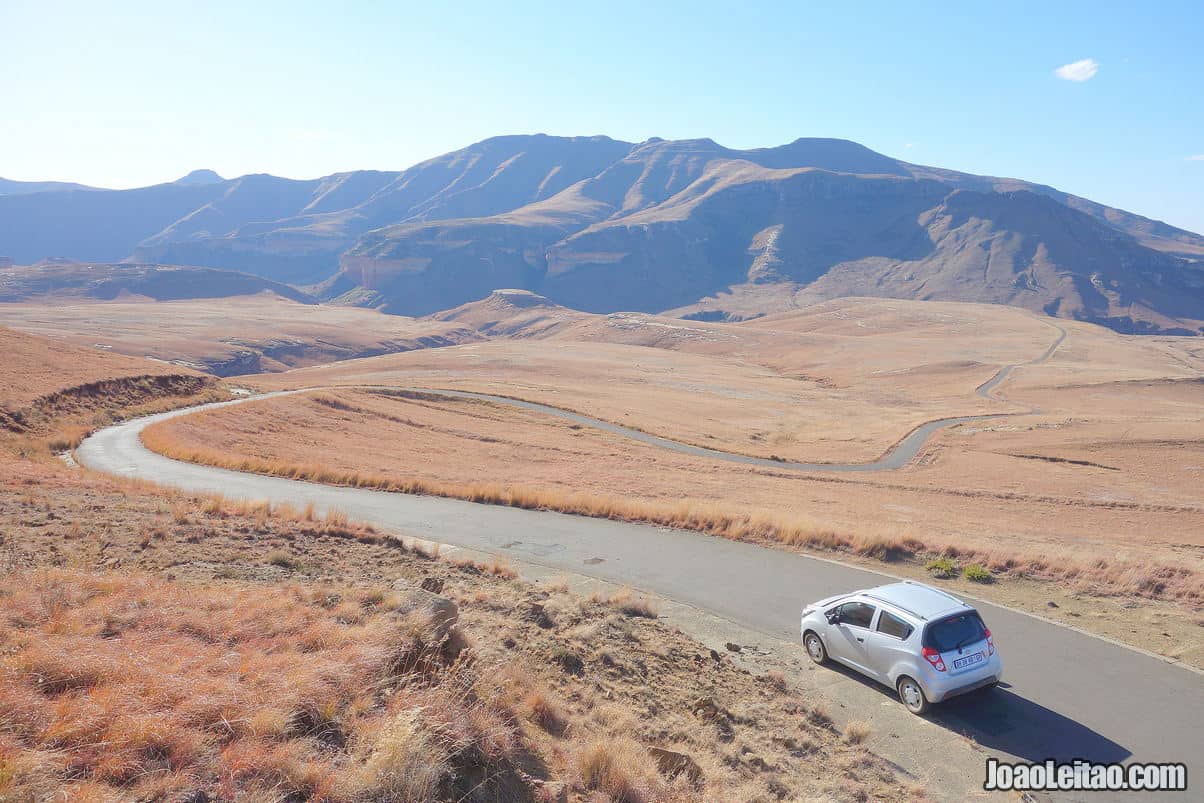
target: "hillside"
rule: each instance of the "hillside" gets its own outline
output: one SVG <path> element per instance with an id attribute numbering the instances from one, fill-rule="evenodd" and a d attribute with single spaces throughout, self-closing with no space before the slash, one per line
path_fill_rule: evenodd
<path id="1" fill-rule="evenodd" d="M 214 400 L 220 397 L 212 379 L 174 365 L 102 352 L 0 327 L 0 349 L 4 380 L 0 387 L 0 452 L 8 449 L 22 455 L 36 454 L 47 448 L 55 452 L 72 447 L 85 433 L 127 411 L 154 412 L 160 408 Z"/>
<path id="2" fill-rule="evenodd" d="M 0 178 L 0 195 L 17 195 L 52 191 L 89 190 L 94 188 L 74 183 L 53 181 L 22 181 Z"/>
<path id="3" fill-rule="evenodd" d="M 133 296 L 104 302 L 58 296 L 31 302 L 0 304 L 0 324 L 37 335 L 68 341 L 96 352 L 147 357 L 220 376 L 266 372 L 417 349 L 434 348 L 482 339 L 471 327 L 455 323 L 390 316 L 366 309 L 298 303 L 269 292 L 216 299 L 188 299 L 157 303 Z"/>
<path id="4" fill-rule="evenodd" d="M 240 296 L 268 292 L 299 303 L 315 303 L 308 296 L 287 285 L 244 273 L 206 268 L 133 264 L 92 264 L 61 262 L 47 262 L 36 265 L 0 268 L 0 302 L 17 302 L 35 300 L 52 303 L 86 299 L 109 300 L 131 296 L 163 301 Z"/>
<path id="5" fill-rule="evenodd" d="M 1121 331 L 1196 334 L 1204 324 L 1204 237 L 1038 184 L 909 164 L 841 139 L 803 139 L 778 147 L 735 151 L 708 139 L 627 143 L 601 137 L 533 136 L 495 137 L 397 172 L 355 171 L 301 182 L 259 174 L 226 180 L 211 171 L 196 171 L 178 182 L 134 190 L 0 194 L 0 254 L 25 263 L 48 257 L 197 265 L 233 269 L 296 285 L 312 284 L 323 299 L 408 315 L 426 315 L 480 298 L 499 287 L 527 288 L 573 308 L 597 312 L 670 310 L 726 318 L 778 311 L 825 298 L 854 295 L 1005 303 L 1064 317 L 1103 323 Z"/>
<path id="6" fill-rule="evenodd" d="M 4 381 L 0 388 L 0 416 L 6 410 L 17 411 L 51 395 L 82 386 L 110 381 L 149 376 L 192 374 L 171 365 L 83 348 L 54 339 L 39 337 L 0 326 L 0 353 L 4 353 Z"/>

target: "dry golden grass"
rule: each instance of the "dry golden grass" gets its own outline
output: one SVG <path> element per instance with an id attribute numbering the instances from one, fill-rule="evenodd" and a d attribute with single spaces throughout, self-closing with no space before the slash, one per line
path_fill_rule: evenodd
<path id="1" fill-rule="evenodd" d="M 786 693 L 789 689 L 789 685 L 785 676 L 780 671 L 772 670 L 766 673 L 765 678 L 766 682 L 779 693 Z"/>
<path id="2" fill-rule="evenodd" d="M 118 419 L 226 397 L 209 378 L 165 364 L 91 351 L 0 327 L 0 353 L 5 354 L 0 385 L 0 447 L 28 456 L 46 456 L 72 450 L 93 430 Z"/>
<path id="3" fill-rule="evenodd" d="M 366 353 L 379 353 L 437 343 L 477 339 L 475 333 L 455 324 L 383 314 L 367 309 L 333 305 L 305 305 L 268 294 L 251 296 L 160 302 L 125 300 L 107 302 L 71 301 L 60 303 L 8 303 L 0 306 L 0 321 L 18 330 L 71 343 L 89 350 L 101 345 L 99 357 L 130 355 L 185 363 L 201 369 L 215 368 L 221 372 L 278 371 L 354 357 Z M 257 367 L 246 359 L 249 351 L 257 356 Z M 57 363 L 53 359 L 45 364 L 51 371 Z M 230 342 L 234 332 L 238 342 Z"/>
<path id="4" fill-rule="evenodd" d="M 498 340 L 443 349 L 424 350 L 255 378 L 256 384 L 269 389 L 358 384 L 448 387 L 514 396 L 573 410 L 682 441 L 735 452 L 794 459 L 832 461 L 875 459 L 903 434 L 924 421 L 945 416 L 1019 409 L 975 397 L 974 390 L 1001 366 L 1039 355 L 1057 332 L 1025 312 L 986 305 L 932 304 L 861 299 L 824 305 L 769 324 L 712 324 L 628 314 L 585 316 L 572 325 L 532 339 Z"/>
<path id="5" fill-rule="evenodd" d="M 656 620 L 618 615 L 609 601 L 582 600 L 555 589 L 535 588 L 488 570 L 438 561 L 367 530 L 348 533 L 291 507 L 193 496 L 0 454 L 0 645 L 0 799 L 175 800 L 197 790 L 250 800 L 276 800 L 318 789 L 326 800 L 433 800 L 589 799 L 576 762 L 590 744 L 621 736 L 643 747 L 666 746 L 696 758 L 706 775 L 701 785 L 649 776 L 645 785 L 608 775 L 605 782 L 670 801 L 754 799 L 784 788 L 803 798 L 835 795 L 853 752 L 828 725 L 799 724 L 794 707 L 758 678 L 725 660 L 698 672 L 708 649 Z M 390 612 L 398 598 L 387 586 L 400 575 L 413 587 L 430 579 L 460 605 L 460 629 L 475 660 L 429 666 L 436 678 L 402 666 L 397 683 L 376 673 L 385 657 L 423 654 L 414 644 L 432 641 L 424 624 L 414 631 Z M 768 707 L 753 720 L 731 719 L 740 739 L 780 770 L 728 759 L 724 731 L 696 718 L 689 701 L 701 692 L 728 706 L 762 698 Z M 906 793 L 882 762 L 848 769 L 879 800 L 903 800 Z M 25 719 L 9 718 L 11 699 L 33 702 L 20 710 L 84 741 L 47 749 Z M 801 727 L 808 758 L 797 760 L 773 737 Z M 581 675 L 566 672 L 554 658 L 563 649 L 582 660 Z M 292 573 L 268 563 L 276 549 L 305 566 Z M 111 760 L 96 738 L 121 739 L 121 755 Z M 551 619 L 538 625 L 528 617 L 533 601 L 545 606 Z M 72 767 L 100 766 L 105 777 L 80 776 Z"/>
<path id="6" fill-rule="evenodd" d="M 563 734 L 569 725 L 569 718 L 564 709 L 563 705 L 554 700 L 545 690 L 534 690 L 527 693 L 522 700 L 521 709 L 527 718 L 549 733 L 557 735 Z"/>
<path id="7" fill-rule="evenodd" d="M 373 799 L 426 800 L 450 789 L 467 755 L 485 767 L 505 764 L 520 744 L 508 709 L 480 698 L 478 670 L 452 660 L 445 641 L 425 620 L 395 616 L 388 598 L 354 589 L 283 587 L 268 595 L 252 589 L 185 587 L 139 576 L 92 575 L 55 570 L 7 577 L 1 601 L 6 649 L 0 661 L 0 796 L 11 801 L 82 794 L 81 779 L 93 790 L 141 799 L 207 789 L 227 798 L 254 792 L 331 801 Z"/>
<path id="8" fill-rule="evenodd" d="M 484 343 L 298 371 L 265 380 L 272 387 L 354 383 L 475 389 L 569 408 L 676 439 L 739 452 L 811 459 L 868 459 L 877 455 L 919 420 L 956 413 L 1041 411 L 945 430 L 906 471 L 876 475 L 808 474 L 748 467 L 670 453 L 538 414 L 482 403 L 392 398 L 369 392 L 323 391 L 321 403 L 294 397 L 172 422 L 169 450 L 217 464 L 342 483 L 652 523 L 836 554 L 858 561 L 887 561 L 896 572 L 919 577 L 930 558 L 947 554 L 961 568 L 977 563 L 1003 582 L 987 585 L 948 580 L 956 588 L 1063 619 L 1080 614 L 1046 608 L 1050 595 L 1083 594 L 1179 602 L 1188 613 L 1202 603 L 1198 549 L 1204 545 L 1204 513 L 1194 478 L 1201 460 L 1204 354 L 1185 339 L 1124 337 L 1089 325 L 1059 320 L 1069 336 L 1047 364 L 1017 368 L 998 392 L 1006 402 L 978 399 L 973 390 L 1000 365 L 1031 360 L 1052 343 L 1055 328 L 1033 315 L 999 307 L 849 299 L 741 325 L 712 325 L 642 316 L 569 316 L 531 341 Z M 1092 615 L 1073 623 L 1175 655 L 1197 648 L 1146 636 Z"/>
<path id="9" fill-rule="evenodd" d="M 630 737 L 615 736 L 596 740 L 582 747 L 575 757 L 577 771 L 587 789 L 600 792 L 616 803 L 644 803 L 658 797 L 662 784 L 655 764 L 644 748 Z"/>
<path id="10" fill-rule="evenodd" d="M 19 332 L 0 326 L 0 354 L 4 354 L 3 381 L 0 385 L 0 409 L 17 410 L 28 407 L 39 399 L 69 388 L 110 380 L 132 377 L 180 374 L 185 375 L 193 373 L 173 365 L 114 354 L 101 350 Z"/>
<path id="11" fill-rule="evenodd" d="M 612 594 L 596 593 L 590 596 L 591 601 L 608 605 L 628 616 L 655 619 L 658 615 L 656 607 L 650 600 L 645 597 L 636 595 L 629 589 L 622 589 Z"/>
<path id="12" fill-rule="evenodd" d="M 861 721 L 854 720 L 847 723 L 843 732 L 843 738 L 847 743 L 856 745 L 865 742 L 871 734 L 871 729 L 868 723 Z"/>
<path id="13" fill-rule="evenodd" d="M 454 483 L 508 475 L 494 467 L 522 462 L 524 486 L 550 485 L 618 497 L 690 499 L 765 511 L 806 514 L 843 531 L 892 528 L 945 536 L 952 543 L 1006 539 L 1043 551 L 1050 541 L 1084 553 L 1140 552 L 1117 521 L 1137 510 L 1164 552 L 1174 551 L 1179 532 L 1198 545 L 1204 533 L 1194 475 L 1200 462 L 1204 355 L 1192 351 L 1191 339 L 1126 337 L 1084 323 L 1058 322 L 1070 335 L 1048 364 L 1018 368 L 998 392 L 1007 403 L 977 398 L 973 390 L 999 367 L 1039 356 L 1058 333 L 1048 322 L 1019 310 L 979 305 L 848 299 L 740 325 L 701 324 L 639 316 L 582 316 L 546 341 L 497 342 L 378 358 L 265 378 L 271 388 L 345 383 L 458 387 L 541 401 L 703 446 L 807 460 L 868 460 L 877 456 L 921 420 L 973 412 L 1042 412 L 946 431 L 907 473 L 878 476 L 768 477 L 733 466 L 659 456 L 567 425 L 510 411 L 506 417 L 463 405 L 441 405 L 442 417 L 414 405 L 392 411 L 354 399 L 351 405 L 371 411 L 376 441 L 348 432 L 348 465 L 328 466 Z M 406 455 L 406 466 L 377 461 L 388 451 Z M 296 465 L 308 462 L 304 455 L 274 454 Z"/>
<path id="14" fill-rule="evenodd" d="M 164 422 L 143 431 L 143 442 L 148 448 L 171 457 L 231 469 L 317 482 L 408 493 L 439 495 L 482 503 L 546 510 L 692 530 L 735 540 L 778 543 L 786 546 L 846 554 L 901 564 L 910 562 L 920 566 L 933 554 L 960 558 L 964 564 L 978 563 L 999 574 L 1071 583 L 1097 594 L 1176 600 L 1196 605 L 1204 601 L 1204 587 L 1199 572 L 1187 565 L 1091 556 L 1053 558 L 1045 551 L 990 547 L 943 538 L 920 539 L 907 534 L 872 532 L 844 532 L 825 527 L 805 518 L 741 511 L 735 506 L 674 504 L 501 483 L 450 483 L 333 469 L 224 453 L 211 448 L 181 445 L 181 426 L 197 427 L 194 433 L 210 432 L 206 418 L 221 420 L 226 414 L 202 414 L 200 426 L 187 419 Z"/>

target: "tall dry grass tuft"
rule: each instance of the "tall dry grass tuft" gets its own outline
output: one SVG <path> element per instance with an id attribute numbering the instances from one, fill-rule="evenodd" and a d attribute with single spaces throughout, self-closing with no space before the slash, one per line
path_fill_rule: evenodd
<path id="1" fill-rule="evenodd" d="M 616 803 L 645 803 L 656 798 L 661 792 L 663 786 L 656 766 L 646 749 L 632 738 L 625 736 L 611 736 L 594 740 L 581 748 L 575 757 L 575 765 L 584 786 L 590 790 L 600 792 Z"/>
<path id="2" fill-rule="evenodd" d="M 843 734 L 844 741 L 849 744 L 856 745 L 865 742 L 870 736 L 872 731 L 868 723 L 861 721 L 851 721 L 846 724 Z"/>
<path id="3" fill-rule="evenodd" d="M 344 511 L 334 508 L 329 508 L 324 515 L 324 521 L 328 528 L 347 528 L 349 520 L 348 515 Z"/>
<path id="4" fill-rule="evenodd" d="M 569 718 L 563 707 L 558 703 L 545 691 L 537 689 L 527 693 L 521 702 L 522 709 L 527 718 L 549 733 L 556 735 L 562 735 L 569 725 Z"/>
<path id="5" fill-rule="evenodd" d="M 390 716 L 377 733 L 374 746 L 361 768 L 346 784 L 352 798 L 378 800 L 387 803 L 405 803 L 433 800 L 442 780 L 451 769 L 449 749 L 433 737 L 423 719 L 423 712 L 417 708 L 409 708 Z"/>
<path id="6" fill-rule="evenodd" d="M 91 426 L 79 424 L 62 424 L 55 433 L 44 440 L 46 450 L 52 454 L 58 454 L 74 450 L 93 430 Z"/>
<path id="7" fill-rule="evenodd" d="M 637 596 L 629 589 L 623 588 L 611 595 L 596 593 L 590 596 L 591 601 L 604 603 L 613 607 L 628 616 L 654 619 L 658 617 L 658 613 L 652 601 L 642 596 Z"/>

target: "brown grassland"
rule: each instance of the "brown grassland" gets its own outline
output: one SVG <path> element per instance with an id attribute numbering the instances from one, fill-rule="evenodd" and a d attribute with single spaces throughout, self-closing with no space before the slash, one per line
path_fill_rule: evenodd
<path id="1" fill-rule="evenodd" d="M 1059 321 L 1068 338 L 1046 364 L 1017 367 L 992 400 L 973 393 L 999 366 L 1032 360 L 1057 334 L 1049 324 L 1016 309 L 853 299 L 741 325 L 714 325 L 627 316 L 569 316 L 552 335 L 374 358 L 254 379 L 264 389 L 351 384 L 469 389 L 540 401 L 689 442 L 761 456 L 833 460 L 871 460 L 923 419 L 980 412 L 1015 413 L 942 431 L 907 470 L 875 474 L 818 474 L 752 467 L 674 453 L 536 413 L 475 401 L 431 401 L 350 388 L 270 400 L 166 422 L 144 433 L 149 446 L 181 458 L 280 475 L 659 523 L 726 536 L 839 553 L 852 560 L 888 560 L 896 572 L 924 576 L 927 562 L 943 554 L 960 569 L 980 563 L 1001 583 L 953 582 L 960 589 L 1042 613 L 1196 664 L 1204 662 L 1199 613 L 1204 591 L 1198 566 L 1204 543 L 1204 511 L 1198 490 L 1204 458 L 1204 349 L 1192 339 L 1123 337 L 1093 326 Z"/>
<path id="2" fill-rule="evenodd" d="M 659 621 L 654 603 L 626 594 L 575 597 L 561 582 L 535 586 L 519 581 L 510 567 L 419 552 L 340 513 L 184 494 L 65 466 L 47 448 L 93 422 L 191 399 L 73 393 L 71 405 L 44 407 L 35 431 L 0 431 L 0 800 L 6 801 L 397 801 L 616 801 L 832 799 L 845 801 L 925 799 L 923 788 L 834 727 L 821 702 L 806 700 L 781 674 L 756 674 Z M 106 373 L 84 371 L 43 383 L 27 403 L 103 381 L 143 377 L 145 363 Z M 459 607 L 455 622 L 431 602 L 432 594 Z M 34 339 L 12 338 L 14 348 L 32 352 L 45 345 Z"/>
<path id="3" fill-rule="evenodd" d="M 0 385 L 0 410 L 10 414 L 29 409 L 44 400 L 60 396 L 74 388 L 130 378 L 166 376 L 200 376 L 195 372 L 169 365 L 78 347 L 56 340 L 29 336 L 11 329 L 0 327 L 0 352 L 3 356 L 3 381 Z"/>
<path id="4" fill-rule="evenodd" d="M 111 423 L 119 417 L 129 417 L 185 405 L 228 398 L 228 394 L 210 377 L 185 368 L 86 349 L 60 342 L 35 337 L 0 327 L 0 380 L 0 439 L 12 450 L 25 456 L 70 450 L 91 430 Z"/>
<path id="5" fill-rule="evenodd" d="M 100 352 L 152 358 L 225 374 L 257 370 L 276 371 L 354 357 L 475 339 L 472 332 L 454 324 L 384 315 L 360 308 L 301 304 L 266 292 L 256 295 L 214 299 L 157 302 L 130 296 L 113 301 L 24 302 L 0 304 L 0 323 L 31 334 L 57 339 Z"/>
<path id="6" fill-rule="evenodd" d="M 516 580 L 506 566 L 444 559 L 405 549 L 391 538 L 333 515 L 165 492 L 5 454 L 0 499 L 0 589 L 0 800 L 218 800 L 288 801 L 681 800 L 816 798 L 854 801 L 923 799 L 923 789 L 832 727 L 821 704 L 808 704 L 780 677 L 755 675 L 661 623 L 649 603 L 628 596 L 581 598 L 554 583 L 538 589 Z M 397 582 L 410 589 L 423 583 L 459 605 L 459 625 L 450 631 L 403 608 Z M 661 771 L 650 745 L 688 756 L 700 773 Z"/>

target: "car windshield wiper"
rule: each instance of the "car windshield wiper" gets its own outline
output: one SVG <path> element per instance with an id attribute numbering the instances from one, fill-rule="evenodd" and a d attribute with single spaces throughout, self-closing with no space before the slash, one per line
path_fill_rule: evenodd
<path id="1" fill-rule="evenodd" d="M 958 642 L 955 647 L 960 654 L 962 647 L 974 640 L 980 638 L 981 634 L 971 634 L 971 635 Z"/>

